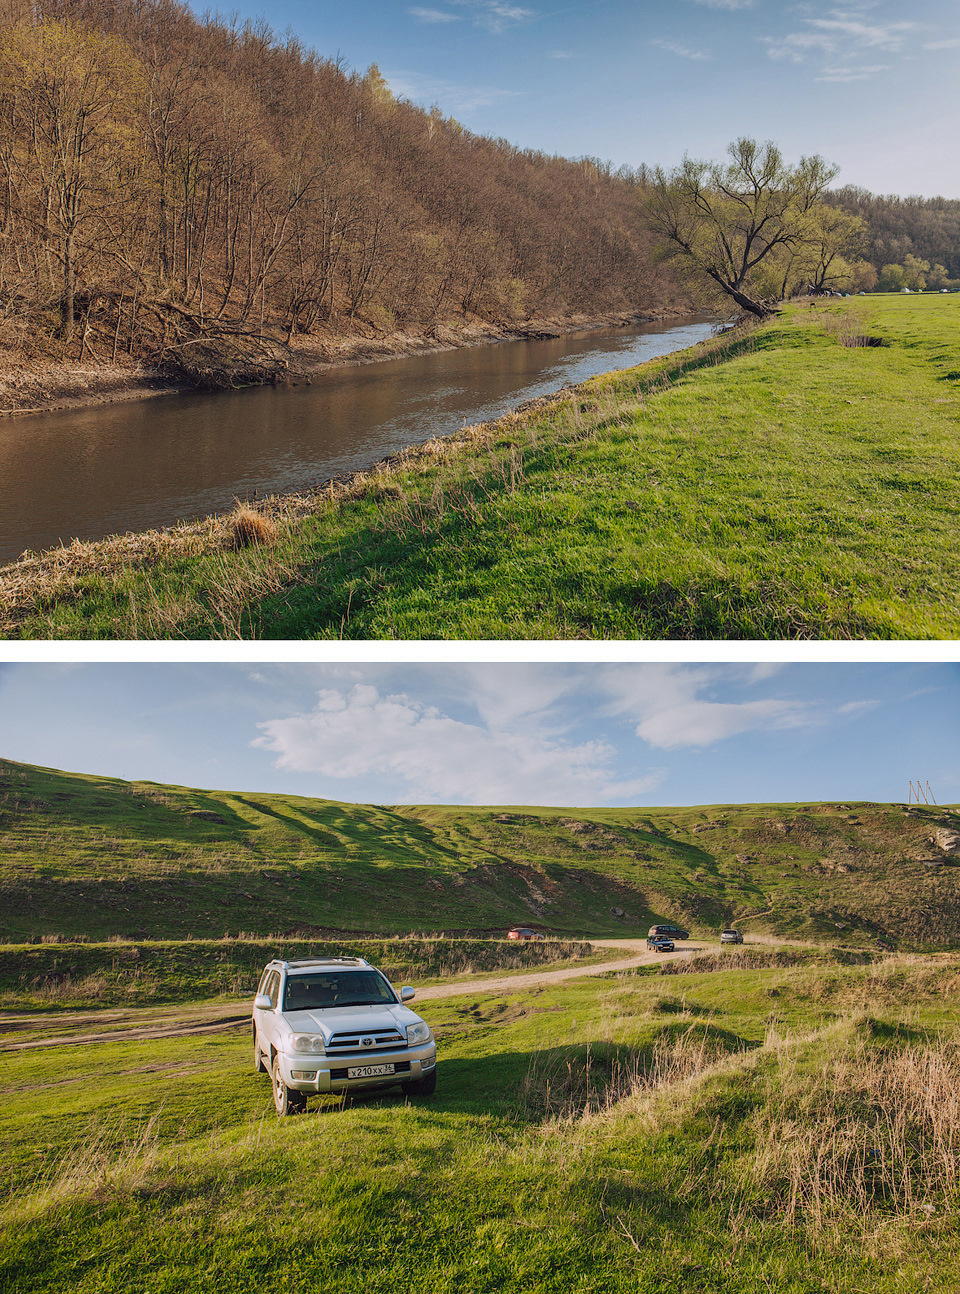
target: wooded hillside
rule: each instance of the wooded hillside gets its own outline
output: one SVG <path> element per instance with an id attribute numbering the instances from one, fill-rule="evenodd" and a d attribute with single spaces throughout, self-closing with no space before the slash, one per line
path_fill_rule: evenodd
<path id="1" fill-rule="evenodd" d="M 565 161 L 473 135 L 435 108 L 429 112 L 393 97 L 375 66 L 362 76 L 305 48 L 292 35 L 279 40 L 266 25 L 197 18 L 177 0 L 0 0 L 0 307 L 8 345 L 45 337 L 62 343 L 69 357 L 187 356 L 196 338 L 213 328 L 275 333 L 282 341 L 317 329 L 339 331 L 431 326 L 464 316 L 507 323 L 537 315 L 643 309 L 672 294 L 668 274 L 651 263 L 650 240 L 637 219 L 638 177 L 589 159 Z"/>
<path id="2" fill-rule="evenodd" d="M 941 197 L 924 198 L 917 196 L 876 195 L 859 187 L 846 185 L 827 195 L 827 199 L 865 221 L 868 233 L 864 252 L 879 274 L 887 263 L 901 264 L 911 255 L 943 267 L 951 280 L 960 280 L 960 200 Z"/>

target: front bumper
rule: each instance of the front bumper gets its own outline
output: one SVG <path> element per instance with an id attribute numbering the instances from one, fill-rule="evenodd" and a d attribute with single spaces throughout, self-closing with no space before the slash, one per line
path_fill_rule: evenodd
<path id="1" fill-rule="evenodd" d="M 285 1084 L 293 1090 L 312 1093 L 337 1092 L 389 1086 L 402 1082 L 420 1079 L 436 1066 L 436 1047 L 433 1041 L 419 1046 L 368 1053 L 339 1054 L 332 1056 L 316 1056 L 303 1053 L 279 1053 L 280 1066 Z M 348 1069 L 382 1065 L 394 1065 L 394 1074 L 361 1078 L 347 1078 Z"/>

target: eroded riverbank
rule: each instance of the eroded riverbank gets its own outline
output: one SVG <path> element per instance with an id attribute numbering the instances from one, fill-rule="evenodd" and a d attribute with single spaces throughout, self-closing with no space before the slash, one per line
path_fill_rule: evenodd
<path id="1" fill-rule="evenodd" d="M 647 310 L 537 318 L 511 327 L 480 321 L 438 324 L 433 330 L 375 333 L 327 334 L 297 338 L 290 350 L 293 367 L 307 379 L 332 370 L 400 358 L 505 341 L 561 336 L 577 332 L 655 322 L 682 317 L 675 309 L 655 308 Z M 189 393 L 195 390 L 165 379 L 159 371 L 135 362 L 82 364 L 47 361 L 41 364 L 15 363 L 8 355 L 6 365 L 0 356 L 0 419 L 54 412 Z"/>

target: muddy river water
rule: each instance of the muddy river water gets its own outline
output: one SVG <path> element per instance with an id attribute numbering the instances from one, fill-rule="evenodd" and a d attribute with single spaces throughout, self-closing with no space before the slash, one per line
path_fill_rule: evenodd
<path id="1" fill-rule="evenodd" d="M 261 388 L 228 393 L 181 395 L 1 420 L 0 434 L 0 562 L 77 537 L 85 539 L 161 526 L 231 508 L 237 499 L 300 490 L 367 466 L 403 448 L 499 415 L 522 402 L 599 373 L 630 366 L 700 341 L 712 332 L 711 320 L 690 319 L 565 335 L 557 339 L 503 342 L 331 370 L 314 378 L 311 385 L 292 389 Z"/>

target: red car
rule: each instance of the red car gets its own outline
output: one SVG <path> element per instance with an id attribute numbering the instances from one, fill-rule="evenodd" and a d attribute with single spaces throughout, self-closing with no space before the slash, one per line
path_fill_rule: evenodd
<path id="1" fill-rule="evenodd" d="M 507 934 L 507 938 L 511 940 L 544 940 L 546 936 L 531 929 L 519 927 L 510 929 Z"/>

